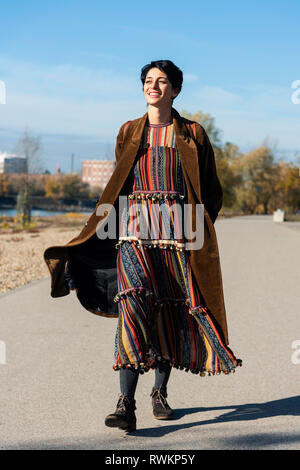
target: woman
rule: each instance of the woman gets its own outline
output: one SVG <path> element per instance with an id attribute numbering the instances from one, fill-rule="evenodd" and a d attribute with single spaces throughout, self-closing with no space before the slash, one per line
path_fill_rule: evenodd
<path id="1" fill-rule="evenodd" d="M 116 256 L 112 257 L 109 242 L 95 238 L 96 224 L 103 219 L 94 212 L 80 235 L 63 247 L 51 247 L 44 253 L 52 278 L 52 297 L 66 295 L 73 286 L 81 303 L 88 310 L 103 316 L 118 316 L 113 367 L 120 375 L 120 395 L 115 412 L 106 417 L 105 425 L 132 431 L 136 429 L 135 394 L 139 374 L 155 368 L 155 381 L 151 394 L 154 418 L 172 420 L 173 412 L 167 401 L 167 386 L 172 367 L 202 375 L 209 374 L 229 373 L 241 364 L 228 347 L 227 327 L 217 243 L 213 225 L 222 204 L 222 189 L 217 176 L 212 147 L 203 127 L 180 116 L 172 106 L 174 100 L 181 90 L 183 79 L 182 71 L 169 60 L 152 61 L 141 69 L 141 79 L 148 108 L 144 117 L 122 124 L 117 138 L 116 151 L 117 166 L 98 204 L 110 203 L 116 208 L 118 195 L 126 195 L 126 205 L 121 214 Z M 204 204 L 204 245 L 195 249 L 186 241 L 184 228 L 186 204 Z M 116 294 L 113 299 L 117 309 L 112 309 L 108 300 L 104 306 L 104 292 L 113 292 L 109 279 L 116 273 Z M 91 288 L 95 277 L 106 281 L 98 291 Z M 192 224 L 195 231 L 197 218 L 192 212 Z M 145 227 L 147 220 L 147 235 L 141 232 L 141 226 Z M 63 285 L 63 274 L 69 286 Z"/>

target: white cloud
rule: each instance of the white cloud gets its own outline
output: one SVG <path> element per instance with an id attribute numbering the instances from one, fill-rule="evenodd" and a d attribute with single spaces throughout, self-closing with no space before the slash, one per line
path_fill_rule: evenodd
<path id="1" fill-rule="evenodd" d="M 140 84 L 138 78 L 122 74 L 117 74 L 113 71 L 106 68 L 101 69 L 95 68 L 96 69 L 71 64 L 47 65 L 35 64 L 24 62 L 14 61 L 7 59 L 0 59 L 0 65 L 1 73 L 7 75 L 7 82 L 14 91 L 23 92 L 27 92 L 34 91 L 38 93 L 42 91 L 44 95 L 52 95 L 54 91 L 56 96 L 64 96 L 64 94 L 81 97 L 82 96 L 88 97 L 92 93 L 105 98 L 109 94 L 112 99 L 114 94 L 118 95 L 122 93 L 130 94 L 136 90 L 136 86 Z"/>
<path id="2" fill-rule="evenodd" d="M 197 97 L 200 99 L 204 106 L 212 106 L 229 107 L 237 104 L 242 101 L 242 97 L 239 95 L 228 91 L 222 88 L 214 86 L 204 86 L 200 91 L 196 92 Z"/>
<path id="3" fill-rule="evenodd" d="M 6 103 L 0 110 L 0 127 L 19 130 L 27 125 L 41 133 L 55 133 L 88 135 L 111 139 L 122 123 L 126 120 L 145 113 L 144 99 L 139 80 L 127 75 L 118 75 L 109 69 L 101 70 L 75 66 L 68 64 L 49 66 L 44 66 L 1 59 L 0 64 L 7 89 Z"/>
<path id="4" fill-rule="evenodd" d="M 199 80 L 199 77 L 195 74 L 184 74 L 183 77 L 183 83 L 193 83 L 198 80 Z"/>
<path id="5" fill-rule="evenodd" d="M 84 136 L 98 136 L 105 139 L 111 139 L 118 130 L 118 127 L 126 120 L 134 118 L 142 113 L 146 112 L 143 108 L 143 102 L 138 100 L 109 101 L 91 100 L 78 101 L 67 98 L 62 99 L 53 97 L 15 93 L 9 96 L 8 102 L 3 109 L 0 116 L 0 126 L 4 125 L 8 128 L 13 129 L 20 129 L 29 126 L 39 133 L 48 133 L 78 134 Z"/>

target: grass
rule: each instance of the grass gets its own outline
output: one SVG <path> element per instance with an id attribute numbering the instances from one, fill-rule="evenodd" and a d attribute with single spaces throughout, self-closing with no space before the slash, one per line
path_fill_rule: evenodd
<path id="1" fill-rule="evenodd" d="M 300 214 L 285 214 L 284 219 L 285 221 L 292 222 L 300 222 Z"/>

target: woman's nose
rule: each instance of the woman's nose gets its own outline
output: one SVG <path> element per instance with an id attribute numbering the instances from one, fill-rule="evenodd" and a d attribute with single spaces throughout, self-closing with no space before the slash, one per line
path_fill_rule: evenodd
<path id="1" fill-rule="evenodd" d="M 157 89 L 158 87 L 158 83 L 159 85 L 158 81 L 154 81 L 151 86 L 152 89 Z"/>

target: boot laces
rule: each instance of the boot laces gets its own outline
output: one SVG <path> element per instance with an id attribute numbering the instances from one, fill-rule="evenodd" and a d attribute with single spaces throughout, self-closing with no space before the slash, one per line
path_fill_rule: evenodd
<path id="1" fill-rule="evenodd" d="M 117 405 L 117 410 L 120 411 L 124 412 L 126 411 L 126 407 L 125 398 L 127 398 L 123 395 L 120 395 Z"/>
<path id="2" fill-rule="evenodd" d="M 127 410 L 131 408 L 134 410 L 136 409 L 134 400 L 129 399 L 126 395 L 121 394 L 118 401 L 117 406 L 117 410 L 122 412 L 126 412 Z"/>
<path id="3" fill-rule="evenodd" d="M 168 408 L 169 407 L 166 399 L 167 395 L 168 394 L 164 395 L 164 391 L 163 393 L 160 386 L 158 389 L 153 389 L 151 395 L 155 400 L 157 402 L 161 404 L 164 408 Z"/>

